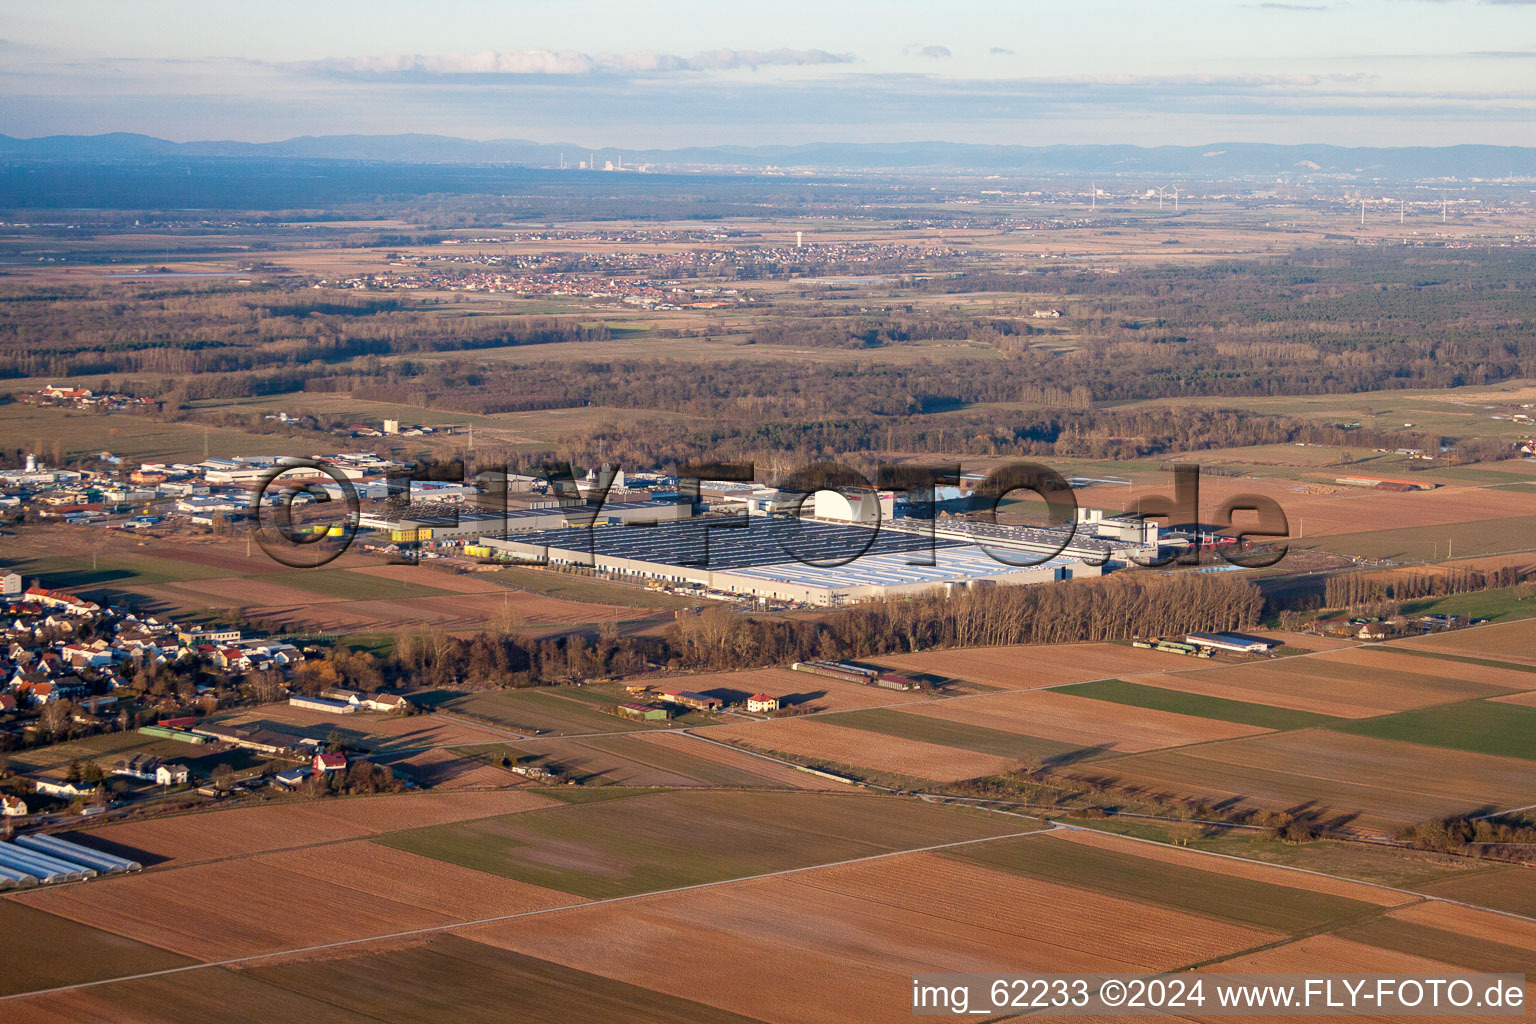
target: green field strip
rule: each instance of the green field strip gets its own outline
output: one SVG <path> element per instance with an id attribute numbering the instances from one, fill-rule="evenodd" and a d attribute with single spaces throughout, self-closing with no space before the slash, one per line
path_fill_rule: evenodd
<path id="1" fill-rule="evenodd" d="M 976 811 L 927 804 L 891 797 L 770 791 L 673 790 L 618 800 L 562 806 L 391 834 L 373 840 L 386 846 L 593 899 L 640 894 L 953 842 L 993 837 L 1023 830 L 1025 822 Z"/>
<path id="2" fill-rule="evenodd" d="M 645 724 L 603 712 L 592 704 L 570 699 L 534 689 L 492 691 L 471 694 L 450 700 L 444 705 L 447 710 L 462 713 L 511 730 L 528 732 L 539 731 L 544 735 L 555 736 L 583 733 L 611 733 L 635 731 L 647 728 Z"/>
<path id="3" fill-rule="evenodd" d="M 356 572 L 349 569 L 305 569 L 274 573 L 250 577 L 253 581 L 274 583 L 320 595 L 358 601 L 387 601 L 423 598 L 454 598 L 463 596 L 448 590 Z"/>
<path id="4" fill-rule="evenodd" d="M 770 781 L 745 769 L 710 761 L 673 748 L 635 738 L 631 735 L 588 738 L 581 741 L 584 745 L 645 766 L 695 779 L 709 785 L 752 788 L 791 788 Z"/>
<path id="5" fill-rule="evenodd" d="M 190 958 L 9 900 L 0 900 L 0 995 L 87 982 L 107 978 L 173 968 L 196 963 Z"/>
<path id="6" fill-rule="evenodd" d="M 425 944 L 352 956 L 343 961 L 316 960 L 254 966 L 239 973 L 276 988 L 312 999 L 330 1015 L 333 1007 L 360 1015 L 354 1019 L 434 1022 L 531 1021 L 622 1021 L 626 1024 L 755 1024 L 753 1019 L 683 998 L 474 941 L 472 936 L 440 935 Z M 251 1007 L 230 1021 L 270 1021 Z"/>
<path id="7" fill-rule="evenodd" d="M 942 854 L 1037 879 L 1081 887 L 1132 900 L 1294 934 L 1380 913 L 1383 908 L 1358 900 L 1225 875 L 1043 836 L 1031 836 L 979 844 Z"/>
<path id="8" fill-rule="evenodd" d="M 908 740 L 958 748 L 991 755 L 1021 760 L 1046 759 L 1080 751 L 1082 746 L 1053 739 L 992 729 L 925 715 L 889 709 L 869 709 L 840 713 L 828 719 L 830 723 Z"/>
<path id="9" fill-rule="evenodd" d="M 1332 716 L 1133 683 L 1117 679 L 1107 679 L 1053 688 L 1058 692 L 1119 704 L 1283 731 L 1324 725 L 1342 720 Z"/>
<path id="10" fill-rule="evenodd" d="M 1536 709 L 1522 705 L 1481 700 L 1475 700 L 1420 709 L 1372 718 L 1346 721 L 1330 726 L 1334 730 L 1352 734 L 1483 754 L 1521 758 L 1536 761 Z"/>
<path id="11" fill-rule="evenodd" d="M 1381 948 L 1428 958 L 1479 972 L 1536 974 L 1536 952 L 1531 951 L 1455 932 L 1386 917 L 1336 932 L 1339 937 Z"/>
<path id="12" fill-rule="evenodd" d="M 1536 666 L 1487 658 L 1433 651 L 1399 644 L 1386 644 L 1383 648 L 1396 652 L 1432 659 L 1437 659 L 1494 668 L 1500 668 L 1536 674 Z"/>
<path id="13" fill-rule="evenodd" d="M 1451 877 L 1434 880 L 1414 887 L 1417 891 L 1453 900 L 1536 918 L 1536 874 L 1523 866 L 1503 865 L 1468 871 Z"/>

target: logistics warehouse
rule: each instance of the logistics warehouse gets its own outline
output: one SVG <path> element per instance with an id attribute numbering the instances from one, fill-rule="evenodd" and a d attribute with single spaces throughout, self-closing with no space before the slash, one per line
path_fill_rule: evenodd
<path id="1" fill-rule="evenodd" d="M 587 567 L 641 580 L 688 586 L 741 598 L 815 605 L 833 605 L 872 597 L 983 585 L 1019 585 L 1101 575 L 1104 567 L 1069 549 L 1061 554 L 993 538 L 987 548 L 941 531 L 876 529 L 867 526 L 771 516 L 736 516 L 685 519 L 642 527 L 611 526 L 534 531 L 506 539 L 481 538 L 480 546 L 495 554 L 514 559 Z M 1011 564 L 996 557 L 1000 551 L 1014 555 L 1008 561 L 1033 564 Z"/>

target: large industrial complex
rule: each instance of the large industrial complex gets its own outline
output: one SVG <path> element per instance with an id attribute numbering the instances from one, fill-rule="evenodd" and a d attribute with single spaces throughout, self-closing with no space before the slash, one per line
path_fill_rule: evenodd
<path id="1" fill-rule="evenodd" d="M 878 597 L 975 586 L 1034 584 L 1099 575 L 1145 544 L 1099 538 L 1095 525 L 1075 531 L 1006 526 L 955 519 L 925 520 L 898 518 L 885 524 L 766 514 L 710 515 L 659 522 L 536 530 L 477 540 L 476 553 L 512 560 L 585 567 L 662 586 L 739 600 L 825 606 Z M 838 510 L 858 512 L 859 504 L 844 501 Z"/>

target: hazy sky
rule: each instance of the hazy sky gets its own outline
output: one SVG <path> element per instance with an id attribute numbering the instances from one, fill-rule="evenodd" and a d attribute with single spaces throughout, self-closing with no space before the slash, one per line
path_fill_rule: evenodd
<path id="1" fill-rule="evenodd" d="M 1192 144 L 1220 141 L 1321 142 L 1376 145 L 1478 143 L 1536 145 L 1536 0 L 1311 0 L 1243 3 L 1212 0 L 1092 0 L 1040 3 L 1029 0 L 831 0 L 608 2 L 597 0 L 229 2 L 225 0 L 0 0 L 0 132 L 18 136 L 134 131 L 175 139 L 271 140 L 309 134 L 421 132 L 625 147 L 934 139 L 976 142 Z"/>

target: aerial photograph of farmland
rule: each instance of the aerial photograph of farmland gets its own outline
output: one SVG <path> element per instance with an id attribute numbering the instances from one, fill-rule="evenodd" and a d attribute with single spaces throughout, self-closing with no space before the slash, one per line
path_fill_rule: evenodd
<path id="1" fill-rule="evenodd" d="M 1536 6 L 1526 0 L 1221 0 L 720 5 L 694 1 L 195 3 L 5 3 L 0 127 L 0 1023 L 857 1024 L 910 1019 L 1524 1016 L 1536 986 L 1536 52 Z"/>

